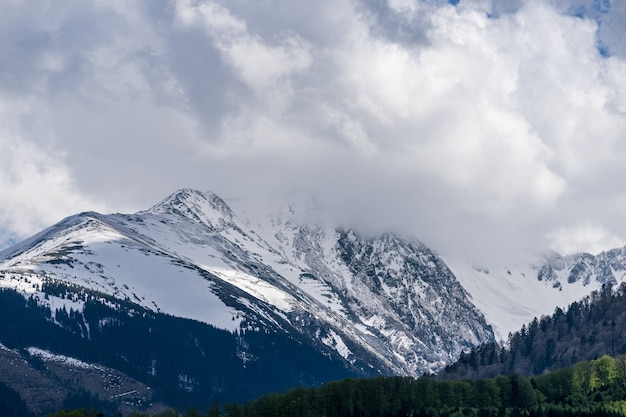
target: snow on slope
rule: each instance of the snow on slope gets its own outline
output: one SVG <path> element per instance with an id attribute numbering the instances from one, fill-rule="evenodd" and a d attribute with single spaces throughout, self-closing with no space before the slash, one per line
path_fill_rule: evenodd
<path id="1" fill-rule="evenodd" d="M 279 330 L 283 327 L 267 310 L 275 307 L 274 313 L 286 320 L 297 304 L 299 313 L 294 318 L 294 325 L 315 322 L 325 323 L 325 327 L 336 327 L 337 340 L 350 329 L 349 322 L 339 320 L 301 297 L 296 288 L 290 288 L 279 275 L 263 264 L 260 254 L 241 247 L 240 242 L 244 239 L 248 248 L 260 251 L 269 258 L 280 256 L 263 242 L 257 244 L 229 220 L 233 214 L 212 194 L 205 195 L 191 190 L 183 190 L 173 195 L 169 204 L 160 204 L 150 210 L 132 215 L 103 215 L 86 213 L 70 218 L 0 255 L 0 285 L 13 287 L 24 286 L 24 276 L 38 277 L 42 280 L 60 280 L 82 286 L 137 303 L 147 308 L 201 321 L 230 330 L 238 329 L 242 320 L 260 316 Z M 392 369 L 402 372 L 403 368 L 395 364 L 352 332 L 352 341 L 375 357 L 385 373 Z M 80 302 L 69 305 L 70 301 L 34 292 L 44 305 L 59 304 L 81 311 Z M 350 351 L 338 341 L 333 347 L 340 355 Z M 239 288 L 253 297 L 246 298 L 234 292 L 234 288 Z M 238 307 L 234 309 L 224 305 L 224 299 L 234 302 Z M 210 284 L 224 283 L 216 291 Z"/>
<path id="2" fill-rule="evenodd" d="M 450 268 L 465 289 L 471 296 L 471 300 L 485 316 L 487 320 L 493 327 L 497 340 L 506 341 L 509 333 L 519 330 L 523 325 L 529 323 L 534 318 L 552 314 L 556 307 L 564 307 L 590 293 L 594 288 L 583 286 L 582 282 L 560 288 L 554 288 L 551 283 L 537 280 L 538 268 L 528 265 L 514 268 L 502 266 L 485 267 L 477 268 L 469 264 L 457 264 L 449 262 Z"/>
<path id="3" fill-rule="evenodd" d="M 535 260 L 524 265 L 500 265 L 493 263 L 491 265 L 478 267 L 467 262 L 446 261 L 465 289 L 471 296 L 471 300 L 481 311 L 494 329 L 497 340 L 506 341 L 509 333 L 514 332 L 537 317 L 552 314 L 557 307 L 564 309 L 570 304 L 601 288 L 603 284 L 619 284 L 626 281 L 626 247 L 600 253 L 597 257 L 589 254 L 577 254 L 562 256 L 555 252 L 546 252 Z"/>
<path id="4" fill-rule="evenodd" d="M 40 282 L 43 277 L 58 279 L 102 292 L 118 298 L 130 300 L 149 309 L 209 323 L 217 327 L 232 330 L 238 329 L 241 320 L 236 318 L 238 312 L 227 306 L 211 291 L 211 284 L 195 271 L 178 264 L 166 256 L 153 256 L 156 252 L 143 244 L 131 239 L 106 225 L 89 213 L 72 217 L 67 220 L 69 227 L 39 242 L 27 250 L 0 263 L 0 286 L 19 289 L 20 278 L 27 276 Z M 57 300 L 53 308 L 64 306 L 68 309 L 82 310 L 81 305 L 70 300 Z M 43 294 L 31 292 L 44 300 Z"/>
<path id="5" fill-rule="evenodd" d="M 103 367 L 85 362 L 75 358 L 70 357 L 63 355 L 58 355 L 46 350 L 34 347 L 30 347 L 26 349 L 30 355 L 39 357 L 45 361 L 55 362 L 60 363 L 67 365 L 71 367 L 87 369 L 93 369 L 101 371 L 105 371 Z"/>

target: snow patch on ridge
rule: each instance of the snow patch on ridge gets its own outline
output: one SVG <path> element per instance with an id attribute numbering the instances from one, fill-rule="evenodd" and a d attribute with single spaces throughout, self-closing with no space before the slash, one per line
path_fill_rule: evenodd
<path id="1" fill-rule="evenodd" d="M 44 279 L 58 279 L 69 283 L 87 287 L 111 296 L 132 301 L 150 310 L 196 320 L 230 331 L 238 330 L 242 319 L 236 310 L 227 306 L 211 290 L 211 284 L 197 270 L 186 268 L 175 263 L 175 259 L 157 252 L 137 239 L 131 239 L 98 220 L 85 215 L 82 221 L 0 264 L 4 273 L 0 275 L 0 286 L 15 289 L 26 295 L 40 295 L 40 304 L 49 305 L 52 311 L 56 308 L 83 310 L 83 303 L 54 297 L 44 300 L 44 293 L 38 294 Z"/>
<path id="2" fill-rule="evenodd" d="M 15 290 L 24 294 L 34 294 L 39 293 L 43 282 L 42 278 L 36 274 L 32 273 L 24 273 L 14 274 L 5 272 L 5 273 L 0 274 L 0 288 L 6 288 Z"/>
<path id="3" fill-rule="evenodd" d="M 464 288 L 469 294 L 471 300 L 484 315 L 487 320 L 492 326 L 497 340 L 506 341 L 509 333 L 515 332 L 535 318 L 553 314 L 556 307 L 566 308 L 571 303 L 581 299 L 592 291 L 601 287 L 595 280 L 587 286 L 581 281 L 567 284 L 567 276 L 559 277 L 559 281 L 566 285 L 555 286 L 554 282 L 542 281 L 538 280 L 538 268 L 532 264 L 512 266 L 493 265 L 477 267 L 468 262 L 455 262 L 445 260 L 449 267 Z"/>
<path id="4" fill-rule="evenodd" d="M 221 269 L 212 267 L 202 266 L 202 268 L 212 273 L 244 291 L 258 299 L 274 306 L 285 312 L 289 312 L 294 310 L 294 306 L 297 302 L 292 296 L 261 279 L 240 271 Z"/>
<path id="5" fill-rule="evenodd" d="M 28 347 L 27 350 L 31 356 L 36 356 L 40 358 L 45 361 L 55 362 L 70 366 L 77 368 L 88 369 L 93 369 L 101 371 L 104 371 L 105 369 L 99 366 L 81 361 L 81 360 L 63 355 L 58 355 L 48 351 L 34 347 Z"/>

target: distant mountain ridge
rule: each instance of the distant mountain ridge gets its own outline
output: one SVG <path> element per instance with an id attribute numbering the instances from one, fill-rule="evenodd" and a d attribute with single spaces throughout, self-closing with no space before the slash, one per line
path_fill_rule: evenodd
<path id="1" fill-rule="evenodd" d="M 509 265 L 496 263 L 487 266 L 445 259 L 450 268 L 465 290 L 469 293 L 471 301 L 485 316 L 487 320 L 493 327 L 497 340 L 506 341 L 509 333 L 520 329 L 522 325 L 527 324 L 534 318 L 552 314 L 556 307 L 564 308 L 573 302 L 579 300 L 607 284 L 616 285 L 626 282 L 626 248 L 618 248 L 595 255 L 582 253 L 563 256 L 553 251 L 546 251 L 531 262 Z"/>
<path id="2" fill-rule="evenodd" d="M 413 375 L 435 372 L 474 347 L 500 339 L 533 318 L 578 299 L 610 280 L 622 282 L 626 268 L 624 250 L 617 250 L 594 257 L 589 255 L 562 256 L 552 253 L 533 265 L 484 267 L 446 260 L 417 240 L 390 234 L 366 236 L 353 229 L 331 228 L 301 221 L 293 207 L 274 213 L 258 224 L 251 224 L 214 193 L 183 188 L 146 210 L 133 214 L 100 214 L 92 212 L 77 214 L 0 253 L 0 287 L 15 290 L 49 312 L 47 320 L 69 329 L 87 342 L 114 323 L 110 309 L 120 309 L 162 321 L 160 314 L 196 321 L 226 332 L 235 344 L 224 343 L 222 354 L 237 358 L 229 372 L 252 372 L 253 364 L 275 363 L 267 357 L 280 351 L 295 352 L 295 346 L 320 361 L 319 372 L 296 363 L 284 362 L 294 370 L 285 384 L 318 383 L 334 376 Z M 207 397 L 215 396 L 222 389 L 216 380 L 189 384 L 190 372 L 165 382 L 185 391 L 213 390 Z M 133 375 L 146 383 L 159 378 L 158 365 L 164 356 L 131 365 L 142 370 Z M 272 340 L 280 340 L 274 351 L 252 340 Z M 203 347 L 184 347 L 202 355 Z M 31 344 L 20 348 L 42 348 Z M 149 373 L 143 381 L 140 372 Z"/>

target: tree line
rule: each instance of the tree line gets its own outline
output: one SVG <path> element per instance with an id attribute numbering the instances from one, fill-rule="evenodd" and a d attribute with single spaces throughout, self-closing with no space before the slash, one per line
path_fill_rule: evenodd
<path id="1" fill-rule="evenodd" d="M 493 378 L 460 381 L 440 380 L 426 376 L 417 379 L 409 377 L 382 377 L 367 379 L 347 379 L 312 388 L 299 387 L 281 394 L 269 394 L 244 404 L 229 403 L 223 406 L 215 404 L 202 414 L 193 406 L 182 413 L 183 417 L 398 417 L 553 417 L 586 416 L 626 416 L 626 360 L 603 356 L 597 360 L 581 362 L 571 367 L 532 377 L 517 375 L 500 375 Z M 95 417 L 95 414 L 84 414 L 68 415 L 64 411 L 48 417 Z M 179 417 L 178 413 L 172 409 L 151 417 Z M 149 417 L 148 414 L 134 413 L 130 417 Z"/>
<path id="2" fill-rule="evenodd" d="M 528 376 L 541 374 L 548 371 L 570 366 L 582 361 L 596 359 L 605 354 L 616 356 L 626 354 L 626 333 L 622 332 L 626 325 L 626 283 L 622 283 L 618 288 L 608 285 L 603 286 L 599 291 L 595 291 L 580 301 L 572 303 L 566 310 L 557 307 L 552 316 L 537 318 L 517 332 L 510 334 L 504 347 L 494 343 L 488 343 L 462 354 L 457 362 L 445 368 L 438 376 L 447 379 L 483 378 L 515 373 Z"/>
<path id="3" fill-rule="evenodd" d="M 60 306 L 53 310 L 41 304 L 41 294 L 27 298 L 12 289 L 0 289 L 0 342 L 9 348 L 21 353 L 31 367 L 46 373 L 46 364 L 36 356 L 29 355 L 26 349 L 33 346 L 59 354 L 112 368 L 151 387 L 153 391 L 153 401 L 179 407 L 194 403 L 203 408 L 215 402 L 247 401 L 269 392 L 282 391 L 298 385 L 319 385 L 324 382 L 358 375 L 343 362 L 329 357 L 298 339 L 299 335 L 265 332 L 261 325 L 248 318 L 238 331 L 226 331 L 201 322 L 172 316 L 147 310 L 129 301 L 119 300 L 98 292 L 60 282 L 45 282 L 42 287 L 43 297 L 52 295 L 82 301 L 85 307 L 80 311 Z M 115 400 L 108 400 L 111 404 L 105 409 L 94 395 L 62 384 L 68 395 L 63 406 L 71 409 L 96 407 L 107 412 L 118 407 Z"/>

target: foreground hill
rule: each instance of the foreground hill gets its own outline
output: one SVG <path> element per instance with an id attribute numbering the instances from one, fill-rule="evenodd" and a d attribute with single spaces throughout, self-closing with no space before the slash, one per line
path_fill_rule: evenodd
<path id="1" fill-rule="evenodd" d="M 247 416 L 298 417 L 303 416 L 352 417 L 383 416 L 388 417 L 423 416 L 441 417 L 480 416 L 488 417 L 505 416 L 626 416 L 626 361 L 622 359 L 617 360 L 607 355 L 597 360 L 581 362 L 572 367 L 530 378 L 515 375 L 468 381 L 438 381 L 427 376 L 417 379 L 403 377 L 349 380 L 332 383 L 319 388 L 293 390 L 281 395 L 264 396 L 245 405 L 228 405 L 225 411 L 227 416 Z"/>
<path id="2" fill-rule="evenodd" d="M 441 417 L 479 416 L 484 417 L 577 417 L 581 416 L 614 417 L 626 415 L 626 402 L 623 397 L 626 390 L 626 363 L 623 359 L 617 360 L 609 356 L 603 356 L 597 360 L 582 362 L 573 367 L 531 378 L 515 375 L 470 381 L 437 381 L 428 377 L 416 379 L 408 377 L 397 377 L 369 379 L 350 379 L 327 384 L 318 388 L 300 388 L 281 394 L 267 395 L 246 404 L 226 404 L 223 408 L 216 404 L 207 410 L 205 417 L 303 417 L 316 416 L 339 417 L 404 417 L 408 416 Z M 63 411 L 51 417 L 95 417 L 95 412 L 77 410 L 72 416 Z M 196 408 L 187 408 L 182 417 L 201 416 Z M 152 417 L 176 417 L 179 413 L 169 410 Z"/>
<path id="3" fill-rule="evenodd" d="M 59 284 L 44 284 L 42 291 L 55 297 L 81 303 L 82 310 L 59 308 L 53 310 L 40 306 L 36 297 L 25 298 L 13 290 L 0 290 L 0 334 L 4 343 L 0 346 L 0 381 L 17 392 L 33 412 L 39 415 L 64 407 L 95 406 L 109 412 L 165 409 L 165 405 L 180 407 L 190 404 L 207 405 L 215 401 L 243 401 L 271 391 L 279 391 L 301 385 L 318 385 L 323 382 L 358 375 L 372 375 L 347 369 L 344 362 L 316 350 L 301 340 L 281 333 L 261 331 L 230 332 L 199 322 L 149 311 L 131 303 L 122 302 L 104 294 L 72 288 Z"/>

